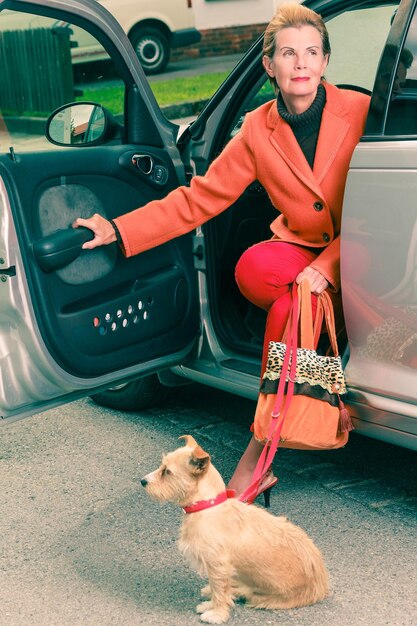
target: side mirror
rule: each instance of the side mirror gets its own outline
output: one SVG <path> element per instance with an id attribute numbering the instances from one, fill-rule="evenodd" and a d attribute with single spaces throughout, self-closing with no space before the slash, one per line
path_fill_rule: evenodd
<path id="1" fill-rule="evenodd" d="M 46 138 L 52 143 L 61 146 L 75 146 L 82 147 L 100 144 L 115 138 L 121 138 L 123 127 L 105 108 L 98 104 L 90 102 L 78 102 L 64 105 L 52 113 L 47 121 L 46 128 Z"/>

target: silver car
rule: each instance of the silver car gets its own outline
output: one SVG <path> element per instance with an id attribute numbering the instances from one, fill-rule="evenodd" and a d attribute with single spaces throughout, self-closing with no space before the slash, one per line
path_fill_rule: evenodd
<path id="1" fill-rule="evenodd" d="M 183 128 L 163 115 L 124 31 L 102 6 L 91 0 L 27 0 L 23 6 L 28 25 L 23 34 L 0 32 L 0 105 L 3 117 L 0 123 L 0 411 L 3 424 L 86 395 L 107 406 L 134 411 L 162 401 L 171 387 L 192 381 L 255 399 L 258 393 L 264 313 L 251 305 L 239 294 L 234 281 L 234 265 L 245 248 L 270 236 L 269 225 L 275 212 L 263 187 L 255 180 L 232 207 L 197 231 L 126 261 L 115 245 L 89 252 L 80 250 L 90 231 L 70 228 L 74 218 L 98 212 L 111 218 L 161 197 L 196 174 L 203 174 L 216 154 L 239 129 L 245 113 L 273 96 L 261 65 L 261 41 L 256 42 L 192 123 Z M 342 229 L 341 269 L 346 336 L 340 338 L 349 390 L 347 400 L 358 432 L 417 450 L 417 1 L 387 2 L 383 0 L 317 0 L 306 3 L 326 18 L 332 44 L 332 56 L 326 77 L 330 82 L 373 95 L 365 134 L 354 152 L 346 187 Z M 37 26 L 42 19 L 67 21 L 95 37 L 108 53 L 108 66 L 81 71 L 73 69 L 67 30 L 53 34 Z M 0 10 L 19 11 L 23 4 L 16 0 L 0 0 Z M 37 27 L 30 27 L 35 14 Z"/>

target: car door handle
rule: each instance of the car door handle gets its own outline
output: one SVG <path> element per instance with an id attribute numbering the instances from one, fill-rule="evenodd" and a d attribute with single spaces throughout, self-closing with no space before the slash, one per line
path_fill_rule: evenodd
<path id="1" fill-rule="evenodd" d="M 151 175 L 153 171 L 154 165 L 154 159 L 150 155 L 142 154 L 134 154 L 132 157 L 132 164 L 136 166 L 139 171 L 145 175 Z"/>
<path id="2" fill-rule="evenodd" d="M 69 264 L 77 258 L 81 252 L 82 248 L 82 244 L 94 238 L 94 232 L 86 227 L 70 228 L 57 231 L 39 239 L 33 245 L 33 252 L 36 260 L 39 266 L 43 271 L 48 272 L 55 271 Z"/>
<path id="3" fill-rule="evenodd" d="M 168 179 L 168 170 L 165 165 L 156 162 L 153 156 L 145 154 L 133 154 L 131 161 L 132 163 L 138 171 L 149 179 L 158 186 L 164 186 Z"/>

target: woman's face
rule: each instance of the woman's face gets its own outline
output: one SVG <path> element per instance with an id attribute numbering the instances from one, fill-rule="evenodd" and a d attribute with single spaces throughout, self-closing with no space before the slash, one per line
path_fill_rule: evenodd
<path id="1" fill-rule="evenodd" d="M 309 108 L 317 93 L 317 88 L 328 64 L 328 55 L 323 55 L 321 35 L 318 30 L 310 25 L 305 25 L 298 28 L 291 27 L 285 28 L 276 34 L 276 48 L 272 58 L 263 56 L 263 65 L 269 77 L 275 78 L 289 113 L 301 113 Z"/>

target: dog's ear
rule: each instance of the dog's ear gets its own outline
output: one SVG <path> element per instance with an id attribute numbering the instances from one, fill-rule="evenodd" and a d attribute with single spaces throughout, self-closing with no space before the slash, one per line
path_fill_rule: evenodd
<path id="1" fill-rule="evenodd" d="M 197 445 L 192 452 L 190 459 L 190 465 L 192 466 L 192 470 L 194 474 L 203 474 L 207 469 L 210 463 L 210 455 L 206 452 L 199 446 Z"/>
<path id="2" fill-rule="evenodd" d="M 179 439 L 184 439 L 185 441 L 185 446 L 188 446 L 192 448 L 196 448 L 198 445 L 194 438 L 190 435 L 182 435 L 184 436 L 180 436 Z"/>

